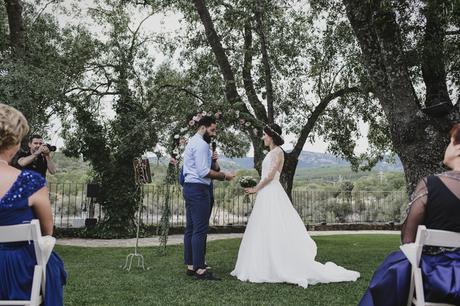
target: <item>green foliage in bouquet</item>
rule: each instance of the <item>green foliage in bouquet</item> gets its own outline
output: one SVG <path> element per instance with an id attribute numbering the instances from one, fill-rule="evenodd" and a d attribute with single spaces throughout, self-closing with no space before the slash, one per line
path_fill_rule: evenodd
<path id="1" fill-rule="evenodd" d="M 244 176 L 240 178 L 239 183 L 241 187 L 246 188 L 251 188 L 256 186 L 257 184 L 257 180 L 250 176 Z"/>

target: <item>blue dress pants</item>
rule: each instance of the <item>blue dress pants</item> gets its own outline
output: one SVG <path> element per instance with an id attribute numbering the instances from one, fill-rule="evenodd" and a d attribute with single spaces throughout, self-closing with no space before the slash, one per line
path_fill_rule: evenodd
<path id="1" fill-rule="evenodd" d="M 185 201 L 186 213 L 186 224 L 184 236 L 184 263 L 187 265 L 193 265 L 194 270 L 205 268 L 205 257 L 206 241 L 209 224 L 211 198 L 210 189 L 208 185 L 196 183 L 185 183 L 183 189 L 183 193 Z"/>

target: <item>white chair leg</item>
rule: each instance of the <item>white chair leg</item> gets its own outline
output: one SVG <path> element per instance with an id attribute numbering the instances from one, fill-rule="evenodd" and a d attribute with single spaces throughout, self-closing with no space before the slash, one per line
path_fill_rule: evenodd
<path id="1" fill-rule="evenodd" d="M 41 293 L 44 298 L 45 296 L 46 279 L 46 265 L 45 265 L 42 270 L 44 271 L 42 273 L 41 276 L 42 281 L 41 286 Z"/>
<path id="2" fill-rule="evenodd" d="M 414 269 L 414 282 L 416 295 L 416 299 L 417 301 L 416 306 L 425 306 L 425 300 L 423 286 L 422 273 L 420 268 L 418 267 Z"/>
<path id="3" fill-rule="evenodd" d="M 36 264 L 34 271 L 32 286 L 31 295 L 31 306 L 39 306 L 40 302 L 41 281 L 42 277 L 42 267 L 37 265 Z"/>
<path id="4" fill-rule="evenodd" d="M 409 292 L 408 296 L 407 305 L 408 306 L 412 306 L 412 304 L 414 293 L 414 277 L 413 266 L 411 269 L 411 276 Z"/>

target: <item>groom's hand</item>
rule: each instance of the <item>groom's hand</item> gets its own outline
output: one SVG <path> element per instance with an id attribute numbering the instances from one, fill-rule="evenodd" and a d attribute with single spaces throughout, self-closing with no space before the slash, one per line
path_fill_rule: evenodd
<path id="1" fill-rule="evenodd" d="M 225 180 L 230 181 L 234 179 L 236 175 L 233 173 L 225 173 Z"/>

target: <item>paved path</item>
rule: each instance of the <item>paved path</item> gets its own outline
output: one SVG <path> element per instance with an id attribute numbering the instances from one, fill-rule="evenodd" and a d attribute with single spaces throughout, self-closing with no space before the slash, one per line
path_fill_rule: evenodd
<path id="1" fill-rule="evenodd" d="M 58 239 L 57 242 L 58 245 L 87 247 L 132 247 L 135 245 L 136 239 L 81 239 L 73 238 L 71 239 Z M 308 233 L 312 236 L 341 235 L 364 234 L 386 234 L 399 235 L 400 231 L 375 231 L 364 231 L 311 231 Z M 243 234 L 238 233 L 236 234 L 208 234 L 208 241 L 222 240 L 224 239 L 241 238 Z M 158 246 L 159 242 L 158 236 L 147 238 L 139 238 L 139 247 Z M 170 235 L 168 239 L 168 245 L 178 245 L 183 243 L 183 235 Z"/>

